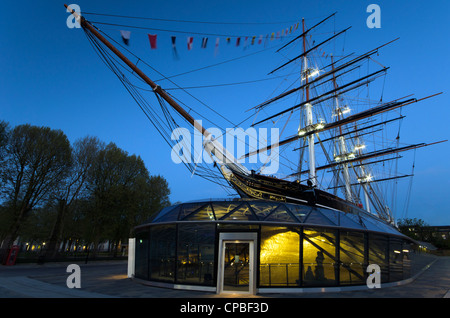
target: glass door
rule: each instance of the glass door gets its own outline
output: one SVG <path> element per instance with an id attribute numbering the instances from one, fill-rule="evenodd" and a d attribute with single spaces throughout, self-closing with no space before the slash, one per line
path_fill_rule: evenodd
<path id="1" fill-rule="evenodd" d="M 250 280 L 250 254 L 249 256 L 250 248 L 250 242 L 241 242 L 237 243 L 231 242 L 224 242 L 224 252 L 223 275 L 223 291 L 234 292 L 249 292 Z"/>
<path id="2" fill-rule="evenodd" d="M 223 232 L 219 234 L 219 242 L 217 286 L 217 293 L 237 293 L 254 294 L 256 291 L 256 251 L 257 233 L 251 232 L 235 232 L 231 233 Z"/>

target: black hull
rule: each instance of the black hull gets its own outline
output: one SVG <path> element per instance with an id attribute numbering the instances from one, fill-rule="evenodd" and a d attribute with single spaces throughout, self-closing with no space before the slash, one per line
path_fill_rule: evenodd
<path id="1" fill-rule="evenodd" d="M 256 174 L 248 176 L 233 171 L 227 179 L 237 191 L 240 196 L 244 198 L 252 198 L 299 204 L 305 204 L 313 206 L 320 206 L 337 210 L 348 213 L 367 212 L 354 204 L 327 192 L 317 189 L 308 186 L 297 182 L 292 182 Z"/>

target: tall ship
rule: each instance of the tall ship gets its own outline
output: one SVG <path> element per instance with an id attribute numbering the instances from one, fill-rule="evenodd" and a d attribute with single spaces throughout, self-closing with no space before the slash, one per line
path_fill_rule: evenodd
<path id="1" fill-rule="evenodd" d="M 346 34 L 350 28 L 335 32 L 330 36 L 315 39 L 313 31 L 327 23 L 335 14 L 329 16 L 309 27 L 304 18 L 299 25 L 299 34 L 279 45 L 277 52 L 297 52 L 284 63 L 269 71 L 269 75 L 280 73 L 291 67 L 297 68 L 295 80 L 271 98 L 249 108 L 246 113 L 253 122 L 245 128 L 279 128 L 279 138 L 262 147 L 251 149 L 239 157 L 234 155 L 232 149 L 227 150 L 219 138 L 207 129 L 193 115 L 192 108 L 179 101 L 146 75 L 131 59 L 145 63 L 126 48 L 118 49 L 121 45 L 83 17 L 72 11 L 92 45 L 102 59 L 124 85 L 142 110 L 170 146 L 174 147 L 177 141 L 170 139 L 171 132 L 187 123 L 202 135 L 202 147 L 213 162 L 208 164 L 197 160 L 194 152 L 187 154 L 193 159 L 182 161 L 191 172 L 226 187 L 231 187 L 240 197 L 322 207 L 347 213 L 368 213 L 391 225 L 396 224 L 383 186 L 388 183 L 395 184 L 399 178 L 411 178 L 412 174 L 396 174 L 393 168 L 404 152 L 442 142 L 422 143 L 406 145 L 400 144 L 398 136 L 385 136 L 394 125 L 398 125 L 404 117 L 399 110 L 412 104 L 424 101 L 441 93 L 420 97 L 406 96 L 387 101 L 383 100 L 384 80 L 389 68 L 378 61 L 380 51 L 395 40 L 380 45 L 362 54 L 325 54 L 323 48 Z M 279 172 L 266 174 L 267 162 L 255 162 L 252 157 L 270 154 L 278 160 Z M 138 87 L 142 87 L 142 81 L 149 86 L 160 107 L 151 106 Z M 373 85 L 381 88 L 380 98 L 367 97 L 365 93 Z M 136 77 L 139 81 L 138 85 L 132 84 Z M 383 172 L 389 166 L 390 172 Z M 251 167 L 245 161 L 252 162 Z"/>

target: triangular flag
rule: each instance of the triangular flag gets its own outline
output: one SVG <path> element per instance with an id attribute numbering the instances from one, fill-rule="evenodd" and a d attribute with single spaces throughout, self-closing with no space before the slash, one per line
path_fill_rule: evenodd
<path id="1" fill-rule="evenodd" d="M 226 39 L 227 44 L 230 44 L 231 40 L 230 36 L 229 38 L 228 36 Z"/>
<path id="2" fill-rule="evenodd" d="M 258 44 L 262 44 L 263 35 L 260 35 L 258 40 Z"/>
<path id="3" fill-rule="evenodd" d="M 218 38 L 220 37 L 216 38 L 215 49 L 215 57 L 217 55 L 218 51 L 219 42 L 220 38 Z"/>
<path id="4" fill-rule="evenodd" d="M 120 33 L 123 41 L 125 45 L 129 45 L 130 36 L 131 32 L 129 31 L 120 30 Z"/>
<path id="5" fill-rule="evenodd" d="M 236 42 L 236 46 L 239 46 L 240 42 L 240 37 L 237 37 Z"/>
<path id="6" fill-rule="evenodd" d="M 205 36 L 202 40 L 201 48 L 206 48 L 207 46 L 207 44 L 208 38 L 206 37 Z"/>
<path id="7" fill-rule="evenodd" d="M 179 60 L 179 56 L 176 49 L 176 36 L 171 36 L 172 46 L 173 51 L 173 55 L 174 59 Z"/>
<path id="8" fill-rule="evenodd" d="M 257 36 L 252 36 L 251 45 L 255 45 L 254 44 L 256 37 Z"/>
<path id="9" fill-rule="evenodd" d="M 274 38 L 274 34 L 272 31 L 270 38 L 271 42 Z"/>
<path id="10" fill-rule="evenodd" d="M 157 47 L 157 35 L 148 34 L 149 39 L 150 43 L 151 49 L 156 49 Z"/>
<path id="11" fill-rule="evenodd" d="M 188 50 L 191 50 L 192 49 L 193 41 L 193 37 L 189 37 L 188 36 L 187 41 Z"/>
<path id="12" fill-rule="evenodd" d="M 248 45 L 248 37 L 245 37 L 244 44 L 244 49 L 246 49 Z"/>

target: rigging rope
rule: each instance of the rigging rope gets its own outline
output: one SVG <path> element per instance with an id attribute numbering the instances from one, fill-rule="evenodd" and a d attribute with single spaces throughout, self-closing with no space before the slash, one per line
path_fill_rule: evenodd
<path id="1" fill-rule="evenodd" d="M 172 130 L 178 126 L 178 125 L 170 113 L 164 101 L 156 95 L 161 107 L 162 112 L 166 120 L 160 117 L 146 100 L 136 89 L 134 85 L 129 80 L 119 68 L 120 64 L 116 64 L 115 60 L 109 51 L 106 50 L 96 38 L 85 29 L 85 33 L 90 43 L 94 50 L 107 67 L 114 73 L 153 125 L 169 146 L 173 147 L 173 141 L 169 137 Z M 229 187 L 229 185 L 225 184 L 221 175 L 207 167 L 200 166 L 195 173 L 196 175 L 215 183 L 223 187 Z M 182 161 L 185 166 L 192 172 L 193 170 L 192 164 Z"/>

